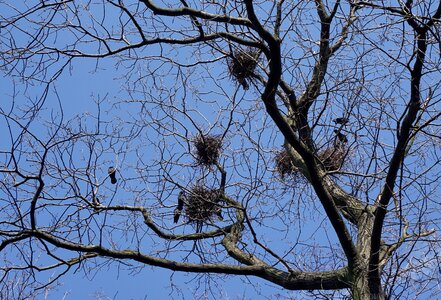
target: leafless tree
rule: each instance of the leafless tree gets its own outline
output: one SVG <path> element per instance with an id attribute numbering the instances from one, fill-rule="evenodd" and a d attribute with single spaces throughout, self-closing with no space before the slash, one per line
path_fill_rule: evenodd
<path id="1" fill-rule="evenodd" d="M 14 81 L 13 92 L 1 101 L 0 184 L 1 290 L 4 297 L 32 297 L 30 291 L 51 287 L 70 269 L 88 269 L 104 260 L 132 268 L 146 265 L 204 276 L 219 274 L 258 277 L 284 289 L 301 291 L 312 298 L 395 299 L 434 297 L 440 293 L 440 140 L 441 1 L 250 1 L 148 1 L 51 1 L 0 1 L 0 64 L 4 77 Z M 118 95 L 96 96 L 92 113 L 80 112 L 72 117 L 57 81 L 85 61 L 95 61 L 96 85 L 114 86 L 115 82 L 100 82 L 100 69 L 112 66 L 122 88 Z M 21 277 L 23 291 L 10 292 L 10 283 Z M 44 282 L 36 278 L 47 271 L 58 273 Z M 78 90 L 82 84 L 70 82 Z"/>

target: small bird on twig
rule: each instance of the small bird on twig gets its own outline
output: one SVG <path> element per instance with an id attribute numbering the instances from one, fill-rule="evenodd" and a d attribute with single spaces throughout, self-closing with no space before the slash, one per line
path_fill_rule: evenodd
<path id="1" fill-rule="evenodd" d="M 179 195 L 178 196 L 178 205 L 176 209 L 174 211 L 174 223 L 178 223 L 179 219 L 183 209 L 185 198 L 184 191 L 180 191 Z"/>
<path id="2" fill-rule="evenodd" d="M 112 185 L 117 183 L 116 174 L 116 169 L 112 166 L 108 168 L 108 173 L 111 180 Z"/>

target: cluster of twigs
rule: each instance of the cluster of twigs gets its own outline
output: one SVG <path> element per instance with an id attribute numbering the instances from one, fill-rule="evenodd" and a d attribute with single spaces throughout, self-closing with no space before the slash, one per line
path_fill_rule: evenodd
<path id="1" fill-rule="evenodd" d="M 330 172 L 340 170 L 344 162 L 347 155 L 346 147 L 348 141 L 346 137 L 342 134 L 338 135 L 337 133 L 334 143 L 329 147 L 318 153 L 318 157 L 322 163 L 325 169 Z M 301 175 L 299 168 L 295 166 L 288 152 L 284 149 L 277 151 L 274 158 L 275 162 L 275 170 L 280 176 L 283 181 L 288 175 L 292 178 L 297 178 L 300 173 Z"/>
<path id="2" fill-rule="evenodd" d="M 195 150 L 194 154 L 197 162 L 200 165 L 209 166 L 213 165 L 217 163 L 221 152 L 222 145 L 222 141 L 220 136 L 212 135 L 204 135 L 200 134 L 196 136 L 193 142 Z"/>
<path id="3" fill-rule="evenodd" d="M 185 208 L 185 212 L 186 216 L 190 222 L 200 223 L 206 221 L 210 220 L 213 215 L 217 215 L 221 219 L 222 219 L 220 202 L 222 202 L 222 193 L 217 189 L 211 189 L 201 186 L 196 186 L 191 189 L 187 195 L 186 199 Z"/>
<path id="4" fill-rule="evenodd" d="M 213 215 L 217 215 L 222 220 L 221 208 L 220 204 L 222 200 L 222 189 L 211 189 L 201 185 L 197 185 L 185 192 L 181 191 L 178 198 L 178 204 L 174 214 L 174 222 L 177 223 L 182 211 L 184 211 L 189 223 L 195 223 L 200 230 L 203 223 L 210 220 Z M 210 167 L 214 165 L 218 165 L 219 158 L 221 153 L 222 145 L 222 137 L 218 135 L 208 135 L 198 134 L 193 140 L 193 144 L 194 148 L 193 152 L 197 165 L 201 166 Z"/>
<path id="5" fill-rule="evenodd" d="M 244 49 L 234 52 L 227 60 L 228 67 L 230 74 L 231 78 L 235 79 L 237 82 L 243 86 L 244 90 L 249 90 L 249 85 L 248 81 L 251 81 L 255 71 L 260 53 L 257 49 L 250 49 L 242 50 Z"/>
<path id="6" fill-rule="evenodd" d="M 276 154 L 274 158 L 275 160 L 275 169 L 282 179 L 283 180 L 287 176 L 294 176 L 298 174 L 299 170 L 293 163 L 287 151 L 283 148 L 282 150 L 276 152 Z"/>

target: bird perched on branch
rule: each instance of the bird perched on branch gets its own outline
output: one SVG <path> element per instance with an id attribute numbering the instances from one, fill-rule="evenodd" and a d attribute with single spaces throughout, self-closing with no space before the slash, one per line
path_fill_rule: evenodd
<path id="1" fill-rule="evenodd" d="M 112 185 L 117 183 L 116 174 L 116 169 L 112 166 L 108 168 L 108 173 L 111 180 Z"/>
<path id="2" fill-rule="evenodd" d="M 184 191 L 180 191 L 179 195 L 178 196 L 178 205 L 176 209 L 174 211 L 174 223 L 176 223 L 178 222 L 183 209 L 185 198 Z"/>
<path id="3" fill-rule="evenodd" d="M 334 130 L 334 131 L 336 134 L 337 139 L 342 143 L 347 143 L 348 141 L 347 137 L 338 130 Z"/>
<path id="4" fill-rule="evenodd" d="M 344 117 L 340 117 L 333 120 L 333 122 L 337 124 L 346 125 L 349 121 L 349 119 Z"/>

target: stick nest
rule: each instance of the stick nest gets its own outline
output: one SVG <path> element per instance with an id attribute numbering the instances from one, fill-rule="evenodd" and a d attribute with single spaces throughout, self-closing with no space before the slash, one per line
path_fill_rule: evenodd
<path id="1" fill-rule="evenodd" d="M 287 176 L 294 176 L 298 174 L 299 170 L 292 162 L 291 158 L 286 149 L 281 149 L 283 150 L 278 151 L 275 156 L 275 169 L 282 179 L 283 180 Z"/>
<path id="2" fill-rule="evenodd" d="M 339 170 L 344 162 L 346 152 L 344 148 L 340 146 L 335 146 L 328 148 L 323 151 L 319 153 L 319 157 L 327 171 L 335 171 Z"/>
<path id="3" fill-rule="evenodd" d="M 195 148 L 195 154 L 196 160 L 199 165 L 203 165 L 208 166 L 213 165 L 217 163 L 221 152 L 222 142 L 220 136 L 210 135 L 204 136 L 200 134 L 194 139 L 193 143 Z"/>
<path id="4" fill-rule="evenodd" d="M 185 213 L 190 222 L 199 223 L 209 220 L 215 214 L 219 216 L 221 215 L 221 206 L 218 204 L 222 201 L 221 196 L 221 192 L 217 189 L 209 189 L 205 187 L 201 186 L 196 186 L 190 190 L 187 196 L 187 200 L 185 209 Z"/>
<path id="5" fill-rule="evenodd" d="M 230 76 L 243 86 L 244 90 L 249 90 L 249 85 L 248 81 L 250 81 L 253 75 L 257 65 L 259 56 L 260 53 L 255 49 L 247 49 L 245 50 L 240 50 L 233 53 L 231 57 L 227 59 L 228 68 L 230 73 Z"/>

